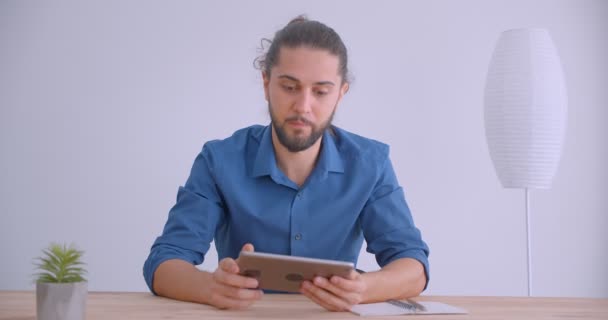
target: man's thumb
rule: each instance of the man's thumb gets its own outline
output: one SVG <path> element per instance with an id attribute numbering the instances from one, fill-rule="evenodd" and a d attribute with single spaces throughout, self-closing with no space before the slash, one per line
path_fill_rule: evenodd
<path id="1" fill-rule="evenodd" d="M 249 243 L 248 243 L 243 246 L 241 251 L 245 251 L 252 252 L 254 251 L 254 247 L 253 244 Z"/>

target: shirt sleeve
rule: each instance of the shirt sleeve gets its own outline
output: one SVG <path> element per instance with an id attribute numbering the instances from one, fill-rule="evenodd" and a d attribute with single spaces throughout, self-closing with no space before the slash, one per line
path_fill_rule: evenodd
<path id="1" fill-rule="evenodd" d="M 196 265 L 202 263 L 213 239 L 216 228 L 224 216 L 224 206 L 215 182 L 213 166 L 213 159 L 209 146 L 205 145 L 193 164 L 190 175 L 185 185 L 178 189 L 176 204 L 170 210 L 162 235 L 158 237 L 152 246 L 148 257 L 144 264 L 143 271 L 145 280 L 152 293 L 156 294 L 153 289 L 154 273 L 159 265 L 163 262 L 170 259 L 180 259 Z"/>
<path id="2" fill-rule="evenodd" d="M 382 267 L 397 259 L 404 258 L 412 258 L 418 260 L 424 267 L 426 278 L 425 290 L 429 280 L 429 264 L 428 259 L 429 249 L 426 243 L 422 240 L 420 231 L 415 225 L 410 211 L 405 199 L 403 190 L 399 185 L 390 160 L 387 156 L 379 177 L 370 198 L 364 207 L 361 217 L 361 223 L 367 244 L 367 251 L 375 255 L 377 263 Z"/>

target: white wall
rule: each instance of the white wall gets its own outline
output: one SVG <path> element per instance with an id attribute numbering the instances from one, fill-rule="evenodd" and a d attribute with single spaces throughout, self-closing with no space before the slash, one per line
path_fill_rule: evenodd
<path id="1" fill-rule="evenodd" d="M 608 3 L 604 1 L 378 1 L 372 2 L 330 1 L 289 2 L 285 1 L 0 1 L 0 290 L 32 289 L 32 259 L 51 241 L 75 242 L 86 252 L 91 290 L 134 291 L 146 290 L 141 269 L 153 240 L 161 231 L 179 186 L 184 183 L 193 161 L 205 140 L 226 137 L 242 126 L 268 122 L 259 73 L 251 66 L 261 37 L 269 37 L 295 15 L 305 13 L 336 28 L 349 48 L 355 81 L 337 116 L 336 125 L 391 144 L 392 158 L 416 220 L 431 248 L 431 282 L 427 294 L 456 295 L 526 295 L 524 191 L 502 188 L 493 170 L 484 136 L 482 102 L 485 73 L 498 34 L 505 29 L 531 26 L 548 27 L 561 54 L 569 91 L 569 116 L 563 158 L 552 189 L 532 192 L 533 295 L 608 297 L 608 129 Z M 359 266 L 369 270 L 377 268 L 373 258 L 365 253 Z M 202 268 L 214 268 L 214 252 Z"/>

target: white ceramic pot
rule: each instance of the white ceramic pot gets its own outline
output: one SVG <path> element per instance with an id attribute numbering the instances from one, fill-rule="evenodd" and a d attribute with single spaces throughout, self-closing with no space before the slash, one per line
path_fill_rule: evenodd
<path id="1" fill-rule="evenodd" d="M 87 282 L 78 282 L 76 283 L 36 283 L 37 320 L 85 320 L 87 293 Z"/>

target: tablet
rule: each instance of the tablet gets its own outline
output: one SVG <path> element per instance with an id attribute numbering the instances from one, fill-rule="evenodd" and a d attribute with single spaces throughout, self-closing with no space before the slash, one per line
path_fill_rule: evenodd
<path id="1" fill-rule="evenodd" d="M 302 257 L 265 253 L 241 251 L 238 260 L 237 260 L 241 274 L 250 277 L 258 279 L 259 283 L 259 288 L 263 289 L 290 292 L 299 292 L 301 282 L 305 280 L 311 280 L 316 276 L 320 276 L 328 278 L 334 275 L 343 277 L 347 277 L 354 268 L 354 264 L 350 262 Z"/>

